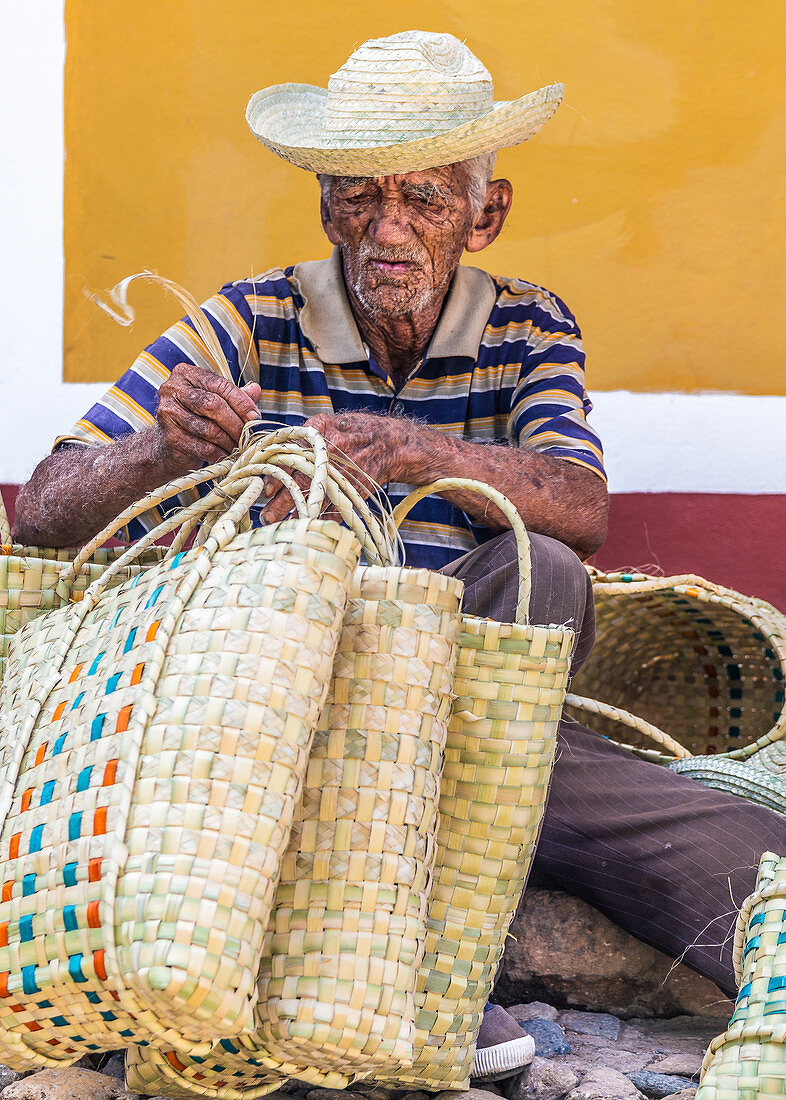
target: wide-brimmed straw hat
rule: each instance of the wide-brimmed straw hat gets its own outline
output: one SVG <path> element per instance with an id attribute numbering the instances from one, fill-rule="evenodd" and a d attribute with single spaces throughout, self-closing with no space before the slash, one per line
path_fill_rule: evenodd
<path id="1" fill-rule="evenodd" d="M 565 89 L 561 83 L 547 86 L 512 101 L 493 101 L 493 82 L 487 69 L 464 44 L 451 34 L 409 31 L 365 42 L 329 80 L 327 89 L 305 84 L 280 84 L 258 91 L 249 102 L 245 116 L 254 135 L 274 153 L 300 167 L 320 174 L 364 176 L 414 171 L 461 161 L 523 142 L 537 133 L 558 107 Z"/>

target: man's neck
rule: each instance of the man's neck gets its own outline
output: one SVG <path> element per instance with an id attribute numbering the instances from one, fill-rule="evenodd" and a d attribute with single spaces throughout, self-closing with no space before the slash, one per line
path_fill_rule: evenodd
<path id="1" fill-rule="evenodd" d="M 388 375 L 396 391 L 401 388 L 420 362 L 430 342 L 437 325 L 447 292 L 447 286 L 440 297 L 434 299 L 421 310 L 398 317 L 385 317 L 371 314 L 357 299 L 351 288 L 347 286 L 348 300 L 362 339 L 367 344 L 378 364 Z"/>

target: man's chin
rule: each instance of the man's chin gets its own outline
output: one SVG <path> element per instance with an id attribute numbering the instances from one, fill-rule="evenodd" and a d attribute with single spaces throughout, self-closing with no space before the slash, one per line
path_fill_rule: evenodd
<path id="1" fill-rule="evenodd" d="M 383 283 L 373 287 L 363 286 L 359 287 L 356 293 L 358 298 L 365 308 L 377 315 L 382 315 L 390 317 L 403 317 L 419 311 L 428 297 L 409 287 L 405 287 L 391 283 Z"/>

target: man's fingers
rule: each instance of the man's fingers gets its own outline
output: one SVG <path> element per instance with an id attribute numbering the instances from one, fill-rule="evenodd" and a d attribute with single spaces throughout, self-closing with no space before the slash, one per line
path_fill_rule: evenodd
<path id="1" fill-rule="evenodd" d="M 224 415 L 228 420 L 222 425 L 229 431 L 229 423 L 241 423 L 236 438 L 240 435 L 243 424 L 259 418 L 257 403 L 261 395 L 261 389 L 257 383 L 249 383 L 241 389 L 228 380 L 209 371 L 191 364 L 178 364 L 162 386 L 162 390 L 170 389 L 184 399 L 188 393 L 202 395 L 193 399 L 201 405 L 192 410 L 203 415 L 215 416 L 219 410 L 225 410 Z"/>
<path id="2" fill-rule="evenodd" d="M 231 441 L 230 450 L 237 443 L 246 422 L 219 393 L 190 386 L 186 386 L 177 395 L 179 403 L 186 411 L 200 421 L 209 421 L 216 425 Z"/>
<path id="3" fill-rule="evenodd" d="M 227 454 L 235 448 L 236 440 L 221 424 L 210 418 L 198 415 L 183 403 L 173 398 L 166 398 L 159 407 L 159 421 L 163 425 L 165 433 L 172 445 L 177 446 L 176 436 L 183 436 L 183 442 L 188 440 L 201 442 L 220 449 L 223 454 Z M 177 448 L 182 450 L 186 449 L 182 444 Z"/>

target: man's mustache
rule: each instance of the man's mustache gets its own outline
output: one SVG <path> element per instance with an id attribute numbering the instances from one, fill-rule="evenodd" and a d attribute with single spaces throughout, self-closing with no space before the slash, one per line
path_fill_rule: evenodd
<path id="1" fill-rule="evenodd" d="M 415 263 L 422 263 L 424 256 L 424 250 L 420 249 L 415 245 L 385 248 L 383 249 L 364 243 L 360 246 L 358 255 L 361 262 L 378 261 L 392 263 L 408 262 Z"/>

